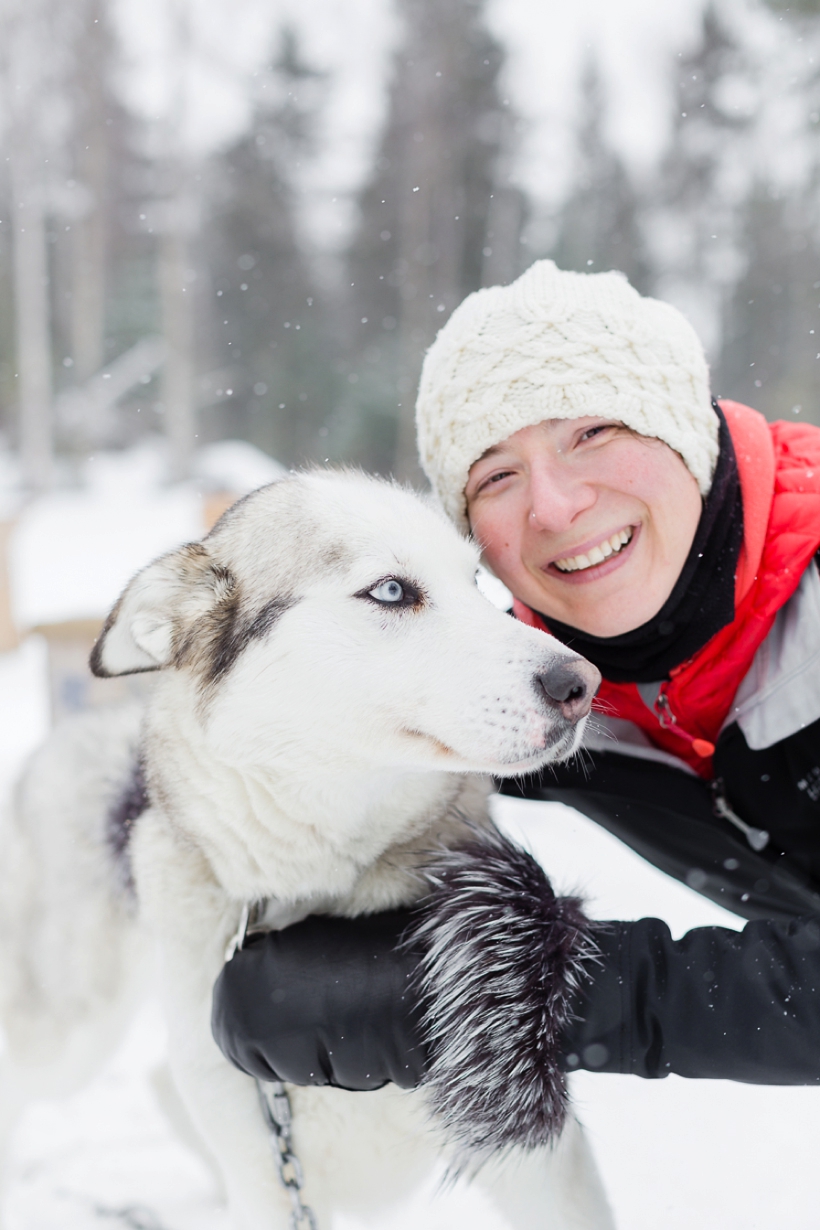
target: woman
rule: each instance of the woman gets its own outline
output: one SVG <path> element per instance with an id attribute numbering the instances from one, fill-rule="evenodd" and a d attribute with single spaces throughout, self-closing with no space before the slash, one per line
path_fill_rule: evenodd
<path id="1" fill-rule="evenodd" d="M 504 788 L 531 798 L 566 801 L 590 816 L 665 871 L 751 921 L 741 932 L 704 927 L 675 942 L 659 920 L 612 924 L 597 933 L 599 961 L 589 965 L 549 1061 L 558 1065 L 661 1077 L 669 1073 L 770 1083 L 810 1083 L 820 1080 L 820 920 L 820 791 L 820 428 L 773 423 L 745 407 L 711 401 L 703 348 L 676 309 L 638 295 L 620 274 L 567 274 L 544 260 L 508 287 L 477 291 L 455 312 L 426 356 L 418 403 L 419 445 L 425 471 L 450 518 L 480 541 L 487 564 L 513 593 L 515 616 L 560 638 L 598 665 L 604 678 L 585 756 Z M 372 1088 L 394 1064 L 397 1046 L 407 1061 L 408 1082 L 422 1078 L 427 1061 L 416 1001 L 406 988 L 419 956 L 396 945 L 407 919 L 395 915 L 365 922 L 314 919 L 254 944 L 228 964 L 215 991 L 214 1033 L 228 1056 L 256 1076 Z M 341 1082 L 320 1041 L 330 1021 L 358 1048 Z M 268 1014 L 270 987 L 287 987 L 288 1013 Z M 502 1031 L 483 1041 L 485 1056 L 504 1052 Z"/>

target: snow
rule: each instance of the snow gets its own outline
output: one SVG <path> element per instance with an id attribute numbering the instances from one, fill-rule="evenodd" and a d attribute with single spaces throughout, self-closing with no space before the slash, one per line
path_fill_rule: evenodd
<path id="1" fill-rule="evenodd" d="M 696 1224 L 715 1230 L 813 1229 L 817 1223 L 814 1175 L 816 1140 L 820 1138 L 820 1091 L 812 1088 L 768 1088 L 670 1078 L 657 1082 L 580 1072 L 571 1080 L 576 1107 L 590 1133 L 621 1230 L 688 1230 Z M 151 1076 L 164 1053 L 164 1032 L 157 1006 L 149 1003 L 139 1014 L 121 1048 L 84 1090 L 61 1101 L 42 1102 L 28 1110 L 16 1139 L 9 1174 L 7 1230 L 88 1230 L 109 1225 L 141 1230 L 229 1230 L 208 1169 L 174 1136 L 159 1107 Z M 148 451 L 99 458 L 90 465 L 86 489 L 52 495 L 24 510 L 15 546 L 14 579 L 21 587 L 19 609 L 31 623 L 47 614 L 100 613 L 129 572 L 147 562 L 152 552 L 201 533 L 197 484 L 185 490 L 163 486 L 161 463 Z M 567 807 L 509 799 L 497 800 L 497 819 L 539 857 L 560 889 L 583 892 L 595 917 L 627 919 L 651 915 L 666 919 L 676 935 L 698 924 L 740 925 L 737 919 L 650 867 L 608 834 Z M 47 732 L 46 646 L 33 635 L 16 652 L 0 655 L 0 794 L 5 794 L 25 757 Z M 449 1218 L 445 1202 L 432 1216 L 411 1203 L 381 1225 L 381 1230 L 414 1230 L 423 1220 L 428 1230 L 467 1223 Z M 338 1218 L 332 1230 L 365 1230 L 351 1218 Z M 468 1217 L 472 1230 L 483 1230 L 480 1209 Z M 209 470 L 211 486 L 225 480 L 225 470 Z"/>
<path id="2" fill-rule="evenodd" d="M 195 457 L 194 472 L 196 477 L 217 490 L 227 490 L 238 496 L 243 496 L 257 488 L 275 481 L 287 472 L 282 465 L 249 443 L 239 440 L 224 440 L 201 448 Z"/>
<path id="3" fill-rule="evenodd" d="M 104 618 L 131 576 L 158 555 L 201 537 L 205 529 L 203 498 L 209 492 L 226 491 L 238 497 L 283 475 L 283 466 L 244 441 L 224 441 L 202 448 L 194 458 L 192 482 L 170 484 L 167 480 L 168 456 L 163 442 L 149 437 L 139 446 L 120 452 L 104 452 L 89 458 L 81 472 L 82 485 L 72 489 L 59 489 L 26 505 L 20 510 L 10 545 L 9 567 L 14 621 L 21 630 L 64 620 Z M 0 454 L 0 508 L 4 495 L 2 458 Z"/>
<path id="4" fill-rule="evenodd" d="M 14 618 L 18 627 L 25 628 L 65 620 L 101 617 L 107 613 L 131 576 L 151 559 L 187 541 L 201 537 L 204 530 L 200 498 L 192 491 L 168 491 L 148 500 L 143 492 L 113 488 L 95 497 L 86 492 L 56 492 L 23 511 L 12 540 L 10 564 Z"/>
<path id="5" fill-rule="evenodd" d="M 160 1113 L 150 1077 L 164 1055 L 164 1030 L 158 1008 L 150 1004 L 139 1015 L 115 1058 L 85 1090 L 63 1101 L 38 1104 L 29 1110 L 16 1139 L 8 1195 L 7 1211 L 9 1230 L 99 1230 L 103 1227 L 127 1227 L 131 1230 L 228 1230 L 227 1214 L 215 1197 L 213 1181 L 202 1161 L 178 1141 Z"/>

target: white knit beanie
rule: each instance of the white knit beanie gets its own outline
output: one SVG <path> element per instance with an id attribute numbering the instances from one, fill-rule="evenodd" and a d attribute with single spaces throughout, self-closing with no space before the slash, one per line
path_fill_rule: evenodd
<path id="1" fill-rule="evenodd" d="M 538 261 L 509 286 L 482 289 L 466 297 L 439 333 L 424 360 L 417 404 L 418 444 L 422 466 L 449 517 L 462 529 L 468 529 L 464 491 L 471 465 L 488 449 L 523 428 L 546 420 L 601 416 L 617 419 L 641 435 L 660 439 L 681 455 L 704 496 L 708 493 L 718 456 L 718 419 L 711 405 L 707 365 L 700 341 L 684 316 L 671 305 L 640 295 L 619 272 L 584 274 L 559 270 L 551 260 Z"/>

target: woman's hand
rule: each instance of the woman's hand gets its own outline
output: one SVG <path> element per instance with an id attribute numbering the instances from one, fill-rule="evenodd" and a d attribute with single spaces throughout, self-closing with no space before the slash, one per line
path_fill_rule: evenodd
<path id="1" fill-rule="evenodd" d="M 413 917 L 411 911 L 396 911 L 351 919 L 315 915 L 282 931 L 251 935 L 224 968 L 214 988 L 212 1023 L 214 1037 L 226 1057 L 248 1074 L 266 1081 L 284 1080 L 297 1085 L 328 1085 L 351 1090 L 374 1090 L 390 1082 L 407 1089 L 417 1086 L 425 1073 L 426 1053 L 421 1033 L 419 993 L 413 982 L 420 958 L 419 950 L 401 947 L 401 939 Z"/>
<path id="2" fill-rule="evenodd" d="M 390 1082 L 409 1089 L 424 1082 L 428 1105 L 453 1144 L 472 1152 L 545 1144 L 561 1130 L 566 1110 L 562 1033 L 573 1017 L 571 1002 L 595 952 L 590 926 L 575 898 L 557 898 L 540 866 L 526 853 L 494 831 L 479 831 L 465 848 L 438 853 L 425 869 L 430 891 L 416 909 L 350 919 L 314 916 L 283 930 L 250 937 L 225 966 L 214 988 L 213 1035 L 226 1056 L 245 1072 L 262 1080 L 370 1091 Z"/>

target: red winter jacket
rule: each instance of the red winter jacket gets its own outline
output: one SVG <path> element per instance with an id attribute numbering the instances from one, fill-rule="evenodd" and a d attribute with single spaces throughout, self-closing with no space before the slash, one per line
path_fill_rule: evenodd
<path id="1" fill-rule="evenodd" d="M 717 1077 L 765 1083 L 820 1083 L 820 680 L 817 579 L 809 562 L 820 544 L 820 428 L 789 423 L 767 424 L 758 413 L 730 402 L 722 404 L 737 454 L 746 532 L 736 572 L 736 617 L 662 685 L 660 706 L 646 705 L 634 685 L 606 683 L 600 692 L 608 710 L 628 724 L 613 740 L 592 739 L 584 755 L 500 788 L 510 794 L 570 805 L 594 820 L 654 865 L 719 904 L 752 921 L 741 933 L 718 927 L 699 928 L 676 940 L 658 919 L 611 923 L 600 932 L 600 965 L 590 971 L 566 1036 L 567 1066 L 659 1077 L 673 1071 L 688 1077 Z M 734 709 L 736 692 L 782 607 L 794 595 L 777 641 L 750 681 L 768 725 L 744 728 Z M 629 721 L 639 726 L 651 746 L 630 738 Z M 537 616 L 517 605 L 518 616 L 543 627 Z"/>
<path id="2" fill-rule="evenodd" d="M 686 761 L 702 778 L 711 779 L 714 746 L 740 684 L 760 646 L 772 628 L 778 610 L 793 595 L 808 564 L 820 546 L 820 429 L 811 425 L 783 422 L 768 424 L 761 414 L 736 402 L 721 401 L 720 406 L 726 418 L 737 457 L 744 513 L 744 540 L 737 565 L 734 620 L 716 634 L 693 658 L 673 669 L 669 682 L 663 682 L 653 709 L 643 701 L 635 684 L 603 681 L 597 702 L 607 714 L 636 723 L 656 746 Z M 520 620 L 549 631 L 541 617 L 516 599 L 513 610 Z"/>

